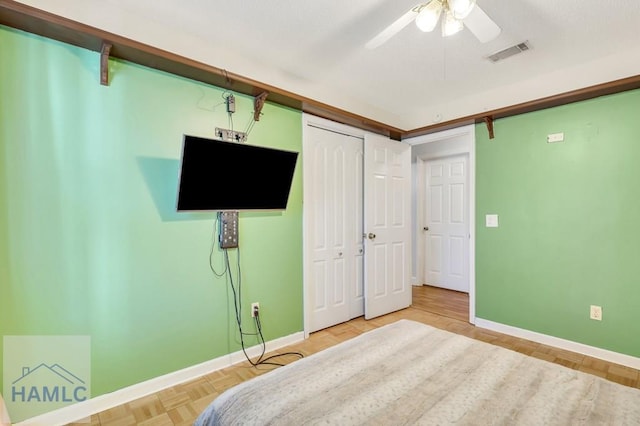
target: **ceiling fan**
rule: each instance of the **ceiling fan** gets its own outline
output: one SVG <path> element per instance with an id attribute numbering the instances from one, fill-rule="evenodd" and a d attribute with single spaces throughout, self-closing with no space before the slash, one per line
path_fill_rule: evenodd
<path id="1" fill-rule="evenodd" d="M 384 43 L 397 33 L 407 26 L 413 20 L 421 31 L 428 32 L 433 31 L 442 15 L 441 24 L 443 38 L 452 35 L 460 31 L 466 26 L 476 37 L 480 42 L 485 43 L 494 39 L 500 34 L 501 28 L 476 4 L 476 0 L 428 0 L 413 7 L 364 45 L 369 49 L 375 49 Z"/>

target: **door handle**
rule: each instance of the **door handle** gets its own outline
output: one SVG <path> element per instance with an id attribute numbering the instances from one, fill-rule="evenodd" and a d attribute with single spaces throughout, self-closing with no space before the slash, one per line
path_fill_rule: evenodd
<path id="1" fill-rule="evenodd" d="M 425 231 L 428 231 L 430 229 L 428 228 L 430 227 L 427 226 L 423 227 L 424 232 Z"/>
<path id="2" fill-rule="evenodd" d="M 368 233 L 367 237 L 370 239 L 372 239 L 372 240 L 376 238 L 376 235 L 372 233 Z"/>

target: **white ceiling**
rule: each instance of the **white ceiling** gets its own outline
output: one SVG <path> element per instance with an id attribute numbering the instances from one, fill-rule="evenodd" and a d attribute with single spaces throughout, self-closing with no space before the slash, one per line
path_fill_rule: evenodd
<path id="1" fill-rule="evenodd" d="M 450 38 L 442 38 L 439 32 L 421 33 L 413 23 L 375 50 L 364 49 L 365 43 L 416 4 L 416 0 L 42 0 L 27 0 L 20 2 L 224 69 L 232 73 L 258 81 L 403 130 L 409 130 L 609 81 L 640 74 L 640 0 L 476 0 L 482 9 L 502 28 L 501 36 L 483 45 L 467 29 Z M 532 48 L 528 51 L 495 64 L 487 60 L 487 55 L 527 40 Z"/>

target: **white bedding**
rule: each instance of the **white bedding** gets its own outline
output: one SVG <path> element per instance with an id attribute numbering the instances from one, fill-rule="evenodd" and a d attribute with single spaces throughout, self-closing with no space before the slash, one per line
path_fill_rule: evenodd
<path id="1" fill-rule="evenodd" d="M 226 391 L 214 400 L 196 420 L 195 425 L 411 425 L 415 424 L 426 425 L 640 425 L 640 390 L 628 387 L 591 375 L 409 320 L 402 320 L 370 331 L 338 345 L 242 383 Z"/>

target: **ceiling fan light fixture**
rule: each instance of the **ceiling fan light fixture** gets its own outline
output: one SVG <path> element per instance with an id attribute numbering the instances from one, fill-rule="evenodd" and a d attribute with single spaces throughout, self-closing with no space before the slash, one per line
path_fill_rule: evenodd
<path id="1" fill-rule="evenodd" d="M 448 0 L 448 9 L 451 13 L 455 19 L 461 20 L 467 17 L 474 7 L 477 0 Z"/>
<path id="2" fill-rule="evenodd" d="M 415 19 L 415 23 L 420 30 L 424 32 L 430 32 L 434 30 L 438 22 L 440 15 L 442 11 L 443 7 L 441 0 L 431 0 L 430 2 L 423 6 L 418 14 Z"/>
<path id="3" fill-rule="evenodd" d="M 455 18 L 451 12 L 452 11 L 446 11 L 444 19 L 442 25 L 442 36 L 445 37 L 453 35 L 461 31 L 464 27 L 463 22 Z"/>

